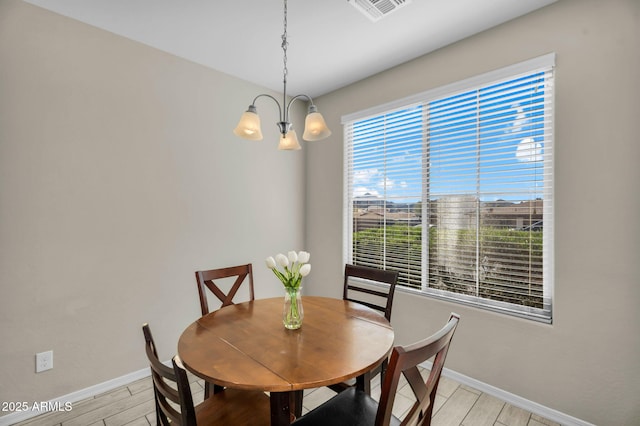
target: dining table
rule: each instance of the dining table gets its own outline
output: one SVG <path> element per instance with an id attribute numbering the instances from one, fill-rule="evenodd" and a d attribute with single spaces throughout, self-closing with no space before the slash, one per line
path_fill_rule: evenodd
<path id="1" fill-rule="evenodd" d="M 289 425 L 292 419 L 301 414 L 303 390 L 331 385 L 355 378 L 359 387 L 365 386 L 369 378 L 368 373 L 388 356 L 393 346 L 395 332 L 387 319 L 377 311 L 358 303 L 334 298 L 314 296 L 302 296 L 302 303 L 304 314 L 302 326 L 294 331 L 283 326 L 283 298 L 267 298 L 226 306 L 199 318 L 184 330 L 178 341 L 178 354 L 187 370 L 208 382 L 223 387 L 251 390 L 260 390 L 270 393 L 271 426 Z"/>

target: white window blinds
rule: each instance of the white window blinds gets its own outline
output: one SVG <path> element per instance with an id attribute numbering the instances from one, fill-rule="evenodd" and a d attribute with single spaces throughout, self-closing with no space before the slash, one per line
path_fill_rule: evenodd
<path id="1" fill-rule="evenodd" d="M 352 256 L 356 264 L 400 271 L 402 283 L 421 288 L 421 216 L 418 210 L 422 200 L 423 136 L 423 108 L 419 104 L 359 121 L 348 126 L 347 137 L 351 147 L 348 153 L 349 171 L 347 178 L 350 189 L 350 201 L 353 231 Z"/>
<path id="2" fill-rule="evenodd" d="M 545 321 L 551 321 L 552 237 L 552 180 L 553 54 L 429 92 L 345 118 L 345 262 L 400 271 L 400 288 Z"/>

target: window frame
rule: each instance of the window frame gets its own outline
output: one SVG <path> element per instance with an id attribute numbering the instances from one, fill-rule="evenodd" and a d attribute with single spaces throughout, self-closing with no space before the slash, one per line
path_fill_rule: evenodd
<path id="1" fill-rule="evenodd" d="M 434 298 L 476 307 L 545 323 L 553 323 L 554 253 L 554 219 L 553 208 L 555 171 L 554 158 L 554 125 L 555 103 L 553 86 L 555 70 L 555 53 L 550 53 L 545 55 L 410 96 L 347 115 L 342 116 L 344 148 L 343 163 L 343 263 L 353 263 L 353 234 L 354 228 L 352 184 L 350 173 L 352 160 L 350 126 L 354 122 L 388 114 L 417 105 L 427 106 L 430 102 L 467 91 L 489 86 L 498 82 L 544 71 L 550 74 L 548 82 L 551 87 L 550 93 L 545 93 L 549 103 L 545 110 L 550 109 L 549 117 L 552 123 L 544 127 L 544 160 L 550 169 L 550 188 L 545 184 L 543 211 L 544 225 L 542 238 L 543 250 L 543 308 L 537 308 L 441 290 L 429 287 L 428 278 L 428 250 L 424 249 L 424 241 L 428 241 L 429 226 L 423 226 L 422 237 L 423 243 L 421 289 L 416 289 L 398 283 L 396 290 L 415 295 Z M 422 187 L 422 205 L 427 206 L 429 202 L 424 181 Z M 428 224 L 428 208 L 422 208 L 422 224 Z M 427 167 L 423 157 L 423 174 Z"/>

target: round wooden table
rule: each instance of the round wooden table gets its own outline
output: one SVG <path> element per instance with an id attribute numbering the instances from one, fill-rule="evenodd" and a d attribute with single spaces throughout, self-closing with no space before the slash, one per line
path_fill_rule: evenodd
<path id="1" fill-rule="evenodd" d="M 295 330 L 285 329 L 282 322 L 283 298 L 263 299 L 227 306 L 200 318 L 185 329 L 178 342 L 178 353 L 185 367 L 195 375 L 209 382 L 231 388 L 269 391 L 271 398 L 271 425 L 290 424 L 289 408 L 290 393 L 294 394 L 298 405 L 294 411 L 299 414 L 303 389 L 320 387 L 362 376 L 379 364 L 390 352 L 393 346 L 394 332 L 388 321 L 376 311 L 357 303 L 330 298 L 307 296 L 302 298 L 304 317 L 302 328 Z"/>

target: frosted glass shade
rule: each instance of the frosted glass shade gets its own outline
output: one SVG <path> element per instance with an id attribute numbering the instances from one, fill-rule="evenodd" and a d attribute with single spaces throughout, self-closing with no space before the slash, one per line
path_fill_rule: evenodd
<path id="1" fill-rule="evenodd" d="M 242 138 L 250 140 L 262 140 L 263 136 L 261 131 L 261 127 L 260 118 L 253 107 L 253 112 L 250 107 L 250 110 L 245 111 L 242 115 L 238 124 L 234 130 L 234 134 Z"/>
<path id="2" fill-rule="evenodd" d="M 300 150 L 301 147 L 297 138 L 296 132 L 293 130 L 291 130 L 285 134 L 287 135 L 281 135 L 279 144 L 278 149 L 281 150 Z"/>
<path id="3" fill-rule="evenodd" d="M 331 132 L 327 126 L 323 117 L 320 113 L 316 111 L 308 113 L 305 119 L 305 129 L 303 135 L 303 139 L 309 141 L 315 141 L 324 139 L 330 136 Z"/>

